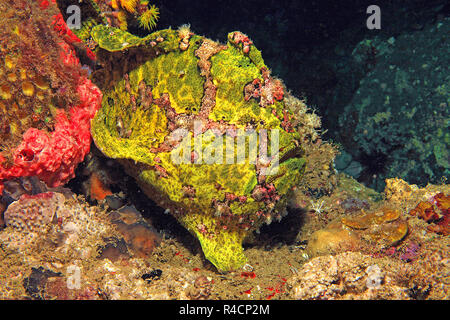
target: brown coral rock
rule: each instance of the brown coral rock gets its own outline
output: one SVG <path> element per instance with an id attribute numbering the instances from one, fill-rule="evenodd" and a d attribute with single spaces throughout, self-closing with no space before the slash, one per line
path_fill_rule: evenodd
<path id="1" fill-rule="evenodd" d="M 391 179 L 386 179 L 386 183 L 385 192 L 386 198 L 391 201 L 398 201 L 402 199 L 406 199 L 410 198 L 414 191 L 418 189 L 416 185 L 410 185 L 405 181 L 401 179 L 395 178 Z"/>
<path id="2" fill-rule="evenodd" d="M 212 284 L 210 280 L 205 276 L 200 276 L 195 279 L 193 288 L 189 291 L 188 295 L 191 299 L 196 300 L 206 300 L 210 296 Z"/>
<path id="3" fill-rule="evenodd" d="M 128 248 L 132 250 L 136 256 L 143 258 L 150 256 L 156 246 L 157 247 L 161 241 L 161 235 L 148 223 L 144 219 L 140 213 L 133 207 L 126 206 L 118 210 L 111 212 L 109 216 L 113 224 L 117 227 L 117 231 L 121 234 Z"/>
<path id="4" fill-rule="evenodd" d="M 365 229 L 369 228 L 372 224 L 380 224 L 386 222 L 391 222 L 397 220 L 400 216 L 400 211 L 398 210 L 388 208 L 384 208 L 375 212 L 365 213 L 363 209 L 363 214 L 355 217 L 346 217 L 342 218 L 342 223 L 347 226 L 354 229 Z"/>
<path id="5" fill-rule="evenodd" d="M 343 228 L 342 224 L 338 222 L 334 222 L 327 226 L 327 228 L 319 230 L 313 233 L 308 243 L 308 254 L 311 256 L 316 256 L 320 255 L 336 253 L 341 252 L 347 250 L 351 250 L 360 246 L 361 245 L 360 240 L 355 233 L 347 228 Z"/>
<path id="6" fill-rule="evenodd" d="M 330 223 L 325 229 L 319 230 L 312 234 L 308 246 L 308 252 L 313 256 L 332 253 L 341 252 L 348 250 L 357 250 L 368 245 L 378 247 L 379 249 L 389 247 L 398 243 L 408 234 L 408 225 L 406 221 L 400 219 L 401 211 L 387 207 L 383 207 L 366 213 L 363 209 L 362 214 L 355 216 L 345 217 L 340 220 Z"/>
<path id="7" fill-rule="evenodd" d="M 401 241 L 406 235 L 408 231 L 408 226 L 405 221 L 399 220 L 401 211 L 387 207 L 382 208 L 368 213 L 363 212 L 363 214 L 355 217 L 346 218 L 346 217 L 341 220 L 344 225 L 353 229 L 360 230 L 365 230 L 365 232 L 361 232 L 361 236 L 365 239 L 378 244 L 382 247 L 389 247 Z"/>

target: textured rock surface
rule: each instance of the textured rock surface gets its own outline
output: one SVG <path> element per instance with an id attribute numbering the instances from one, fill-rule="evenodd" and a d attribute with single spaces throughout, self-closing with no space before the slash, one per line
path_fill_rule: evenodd
<path id="1" fill-rule="evenodd" d="M 288 280 L 287 285 L 291 288 L 290 293 L 294 299 L 413 299 L 419 298 L 448 299 L 450 294 L 450 288 L 448 278 L 450 267 L 448 257 L 441 256 L 436 260 L 429 260 L 409 265 L 387 258 L 379 259 L 357 252 L 349 252 L 331 256 L 317 257 L 306 263 L 297 275 Z"/>
<path id="2" fill-rule="evenodd" d="M 6 225 L 11 227 L 16 230 L 24 233 L 31 232 L 36 232 L 42 228 L 46 228 L 53 220 L 56 215 L 59 206 L 63 204 L 65 199 L 62 194 L 56 194 L 52 192 L 48 192 L 34 196 L 23 195 L 20 200 L 15 202 L 8 206 L 8 209 L 4 212 L 4 217 Z"/>

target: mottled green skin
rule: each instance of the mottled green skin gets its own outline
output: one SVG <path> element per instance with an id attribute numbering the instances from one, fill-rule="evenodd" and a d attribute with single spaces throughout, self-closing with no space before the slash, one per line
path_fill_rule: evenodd
<path id="1" fill-rule="evenodd" d="M 142 39 L 116 29 L 99 26 L 93 29 L 92 37 L 104 50 L 115 51 L 141 46 L 155 48 L 155 57 L 128 73 L 129 80 L 124 79 L 117 83 L 113 89 L 104 91 L 102 107 L 92 122 L 92 135 L 96 144 L 105 155 L 119 160 L 130 175 L 134 176 L 146 194 L 172 213 L 185 227 L 199 239 L 206 258 L 220 270 L 227 271 L 242 267 L 246 262 L 241 243 L 247 235 L 275 217 L 279 217 L 286 205 L 288 193 L 300 181 L 306 162 L 301 156 L 301 150 L 294 142 L 300 138 L 296 130 L 285 131 L 284 121 L 293 121 L 293 115 L 287 112 L 282 98 L 269 105 L 261 106 L 257 98 L 244 99 L 244 87 L 256 79 L 265 82 L 261 71 L 265 66 L 260 53 L 254 46 L 245 54 L 242 43 L 234 43 L 231 32 L 227 46 L 220 45 L 198 35 L 190 35 L 188 48 L 184 51 L 180 49 L 181 38 L 175 30 L 161 30 Z M 193 153 L 197 142 L 204 154 L 214 147 L 215 136 L 209 128 L 201 136 L 193 137 L 192 121 L 200 119 L 210 123 L 210 128 L 244 128 L 252 123 L 255 129 L 279 129 L 280 165 L 278 174 L 274 176 L 260 177 L 255 164 L 214 164 L 198 163 L 176 164 L 172 161 L 171 152 L 161 147 L 176 127 L 189 130 L 192 144 L 189 150 Z M 198 50 L 203 44 L 218 48 L 208 59 L 210 66 L 201 65 Z M 144 83 L 151 89 L 153 100 L 151 106 L 143 105 L 143 95 L 139 88 Z M 254 195 L 258 188 L 266 190 L 270 185 L 276 190 L 263 199 Z M 169 97 L 170 107 L 157 102 L 165 94 Z M 181 142 L 172 149 L 176 152 L 184 147 Z M 216 102 L 210 110 L 205 107 L 208 101 Z M 225 133 L 223 141 L 234 140 Z M 179 117 L 173 120 L 173 109 Z M 283 157 L 289 151 L 292 157 Z"/>

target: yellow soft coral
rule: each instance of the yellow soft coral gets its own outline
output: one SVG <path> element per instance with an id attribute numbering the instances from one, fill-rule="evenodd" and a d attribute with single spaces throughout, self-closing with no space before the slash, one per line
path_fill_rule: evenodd
<path id="1" fill-rule="evenodd" d="M 159 17 L 159 8 L 154 5 L 149 6 L 148 1 L 144 0 L 112 0 L 110 4 L 113 9 L 119 11 L 119 15 L 118 17 L 121 30 L 127 30 L 126 12 L 133 14 L 138 17 L 139 23 L 141 27 L 150 30 L 154 28 Z M 136 9 L 140 6 L 138 10 Z"/>
<path id="2" fill-rule="evenodd" d="M 122 8 L 126 10 L 131 13 L 133 13 L 136 11 L 136 7 L 139 1 L 137 0 L 112 0 L 111 3 L 112 8 L 118 10 L 116 9 Z"/>
<path id="3" fill-rule="evenodd" d="M 119 11 L 118 15 L 117 16 L 119 23 L 119 25 L 121 30 L 127 30 L 128 26 L 128 24 L 126 18 L 126 13 L 123 11 Z"/>
<path id="4" fill-rule="evenodd" d="M 149 30 L 153 29 L 156 25 L 156 21 L 158 20 L 159 16 L 159 10 L 156 6 L 152 5 L 139 17 L 139 20 L 140 26 L 148 30 Z"/>

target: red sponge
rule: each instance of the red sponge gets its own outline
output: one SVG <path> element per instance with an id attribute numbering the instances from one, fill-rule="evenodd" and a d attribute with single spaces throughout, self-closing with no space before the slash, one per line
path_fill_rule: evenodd
<path id="1" fill-rule="evenodd" d="M 50 187 L 54 187 L 64 184 L 73 177 L 76 166 L 81 162 L 89 151 L 91 142 L 90 131 L 90 122 L 101 105 L 102 93 L 96 86 L 80 72 L 77 81 L 76 92 L 78 96 L 77 105 L 69 106 L 66 110 L 58 109 L 54 115 L 54 130 L 50 131 L 31 127 L 23 133 L 22 140 L 12 152 L 12 161 L 6 165 L 5 157 L 0 153 L 0 196 L 3 190 L 4 181 L 15 178 L 27 176 L 36 176 L 43 181 Z M 49 48 L 49 50 L 58 50 L 61 54 L 61 62 L 66 65 L 70 65 L 82 68 L 68 40 L 63 38 L 59 44 L 60 48 Z M 65 22 L 59 19 L 59 26 Z"/>

